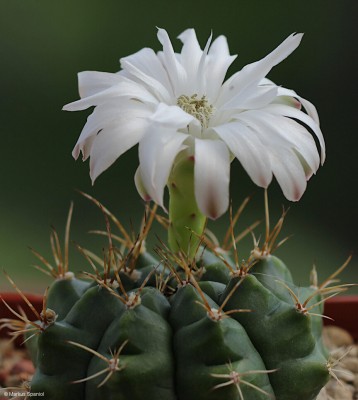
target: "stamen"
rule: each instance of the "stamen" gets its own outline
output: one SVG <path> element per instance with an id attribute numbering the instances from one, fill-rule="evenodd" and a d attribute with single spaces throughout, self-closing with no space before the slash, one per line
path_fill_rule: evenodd
<path id="1" fill-rule="evenodd" d="M 177 105 L 181 108 L 186 112 L 194 117 L 199 120 L 203 128 L 207 128 L 209 123 L 210 118 L 214 112 L 214 108 L 207 100 L 205 94 L 199 99 L 197 94 L 191 96 L 181 95 L 177 100 Z"/>

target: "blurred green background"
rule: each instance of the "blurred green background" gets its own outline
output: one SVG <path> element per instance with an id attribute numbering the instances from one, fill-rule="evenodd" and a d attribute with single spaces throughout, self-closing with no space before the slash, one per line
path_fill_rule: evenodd
<path id="1" fill-rule="evenodd" d="M 6 269 L 23 290 L 42 292 L 48 281 L 44 275 L 30 267 L 38 262 L 28 249 L 29 244 L 50 259 L 49 228 L 52 223 L 62 236 L 70 200 L 75 200 L 72 239 L 100 254 L 104 241 L 87 233 L 90 228 L 104 228 L 103 218 L 99 210 L 75 192 L 76 187 L 98 198 L 130 227 L 131 221 L 136 228 L 143 212 L 143 204 L 136 192 L 133 179 L 138 160 L 136 148 L 121 158 L 91 186 L 87 163 L 72 160 L 71 152 L 89 112 L 68 113 L 61 111 L 63 105 L 78 98 L 76 73 L 83 70 L 118 71 L 118 59 L 147 46 L 159 50 L 160 46 L 156 38 L 156 26 L 167 29 L 178 52 L 181 46 L 175 37 L 188 27 L 194 27 L 203 46 L 212 29 L 215 36 L 222 34 L 227 35 L 231 53 L 240 55 L 229 70 L 229 74 L 264 56 L 292 32 L 305 32 L 301 46 L 290 57 L 272 71 L 269 76 L 276 83 L 295 90 L 317 106 L 328 150 L 326 164 L 309 183 L 307 191 L 299 203 L 288 203 L 275 182 L 269 190 L 272 218 L 279 217 L 283 205 L 290 210 L 282 236 L 295 234 L 278 253 L 292 269 L 299 283 L 307 283 L 312 263 L 316 264 L 322 278 L 342 264 L 348 255 L 358 249 L 357 223 L 358 219 L 357 194 L 357 156 L 358 138 L 356 125 L 357 103 L 357 1 L 282 1 L 198 0 L 194 1 L 100 0 L 0 0 L 0 99 L 1 103 L 0 190 L 0 267 Z M 231 193 L 235 207 L 248 194 L 254 195 L 240 224 L 241 228 L 263 216 L 263 191 L 252 184 L 237 162 L 232 165 Z M 73 269 L 82 270 L 90 268 L 72 246 L 70 258 Z M 342 278 L 358 282 L 358 264 L 356 255 Z M 221 236 L 228 218 L 223 218 L 210 226 Z M 239 249 L 239 258 L 246 258 L 251 239 L 243 242 Z M 0 274 L 0 290 L 10 290 L 9 282 Z M 165 239 L 165 233 L 160 230 L 159 235 Z M 155 244 L 154 234 L 151 245 Z"/>

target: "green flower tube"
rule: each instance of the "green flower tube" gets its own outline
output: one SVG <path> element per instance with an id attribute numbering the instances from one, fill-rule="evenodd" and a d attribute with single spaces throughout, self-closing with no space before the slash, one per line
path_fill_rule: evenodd
<path id="1" fill-rule="evenodd" d="M 195 198 L 194 187 L 194 157 L 187 157 L 175 165 L 169 179 L 168 185 L 170 197 L 169 206 L 169 211 L 170 225 L 168 231 L 168 239 L 169 245 L 172 251 L 182 251 L 187 254 L 190 258 L 194 257 L 199 242 L 199 238 L 203 231 L 205 226 L 206 218 L 199 209 Z"/>

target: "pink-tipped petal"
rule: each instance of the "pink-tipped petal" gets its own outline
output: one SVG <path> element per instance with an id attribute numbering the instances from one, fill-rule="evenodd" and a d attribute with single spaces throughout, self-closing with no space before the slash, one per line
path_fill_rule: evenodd
<path id="1" fill-rule="evenodd" d="M 250 129 L 239 121 L 237 121 L 214 128 L 220 137 L 227 145 L 232 153 L 240 162 L 255 184 L 261 187 L 267 188 L 272 179 L 272 175 L 270 161 L 267 153 L 267 149 Z"/>
<path id="2" fill-rule="evenodd" d="M 279 104 L 272 104 L 266 107 L 266 111 L 279 115 L 282 115 L 287 117 L 296 119 L 302 122 L 311 128 L 316 136 L 319 142 L 321 149 L 321 166 L 324 163 L 326 155 L 325 146 L 325 142 L 321 130 L 319 126 L 310 116 L 299 110 L 292 107 L 287 106 Z"/>
<path id="3" fill-rule="evenodd" d="M 164 208 L 163 200 L 164 190 L 170 174 L 173 163 L 177 155 L 183 148 L 183 143 L 187 135 L 178 132 L 173 128 L 158 124 L 152 123 L 145 135 L 139 144 L 139 156 L 142 181 L 150 197 L 158 204 Z"/>
<path id="4" fill-rule="evenodd" d="M 230 155 L 225 143 L 219 140 L 209 140 L 195 139 L 195 165 L 194 169 L 195 189 L 195 194 L 198 206 L 202 213 L 211 218 L 215 219 L 222 215 L 227 210 L 229 203 L 230 160 Z"/>
<path id="5" fill-rule="evenodd" d="M 137 190 L 142 199 L 147 202 L 151 200 L 151 198 L 145 187 L 142 177 L 141 169 L 140 166 L 139 166 L 136 171 L 134 178 L 135 183 L 136 187 Z"/>
<path id="6" fill-rule="evenodd" d="M 281 149 L 275 148 L 275 152 L 270 153 L 270 156 L 273 174 L 274 174 L 286 198 L 291 201 L 299 201 L 306 189 L 307 183 L 305 172 L 299 160 L 296 155 L 286 149 Z"/>

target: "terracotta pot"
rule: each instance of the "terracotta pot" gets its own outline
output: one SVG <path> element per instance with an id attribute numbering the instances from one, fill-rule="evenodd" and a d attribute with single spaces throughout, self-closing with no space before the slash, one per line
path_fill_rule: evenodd
<path id="1" fill-rule="evenodd" d="M 6 306 L 1 299 L 3 299 L 14 311 L 18 312 L 20 307 L 24 310 L 27 316 L 31 320 L 36 320 L 37 318 L 33 312 L 18 293 L 8 292 L 0 293 L 0 319 L 3 318 L 18 319 Z M 41 295 L 31 294 L 24 293 L 27 298 L 39 313 L 42 309 L 42 302 L 43 298 Z M 8 329 L 2 329 L 0 332 L 0 337 L 4 337 L 8 336 Z M 18 345 L 22 344 L 20 339 L 15 342 Z"/>
<path id="2" fill-rule="evenodd" d="M 348 331 L 353 337 L 358 342 L 358 295 L 353 296 L 339 296 L 326 300 L 325 305 L 324 314 L 329 317 L 335 321 L 324 319 L 325 325 L 335 325 L 340 327 Z"/>
<path id="3" fill-rule="evenodd" d="M 358 341 L 358 295 L 354 296 L 339 296 L 326 300 L 324 314 L 333 319 L 333 321 L 324 318 L 324 323 L 327 325 L 336 325 L 348 331 L 353 336 L 356 341 Z M 16 311 L 18 310 L 18 306 L 21 306 L 24 310 L 29 318 L 36 319 L 35 315 L 29 309 L 19 294 L 15 293 L 2 293 L 0 295 L 7 303 L 11 307 Z M 41 311 L 42 307 L 42 295 L 26 294 L 26 296 L 36 309 L 36 310 Z M 0 301 L 0 318 L 15 318 L 4 304 Z M 0 337 L 3 337 L 7 335 L 7 331 L 4 329 L 0 331 Z"/>

